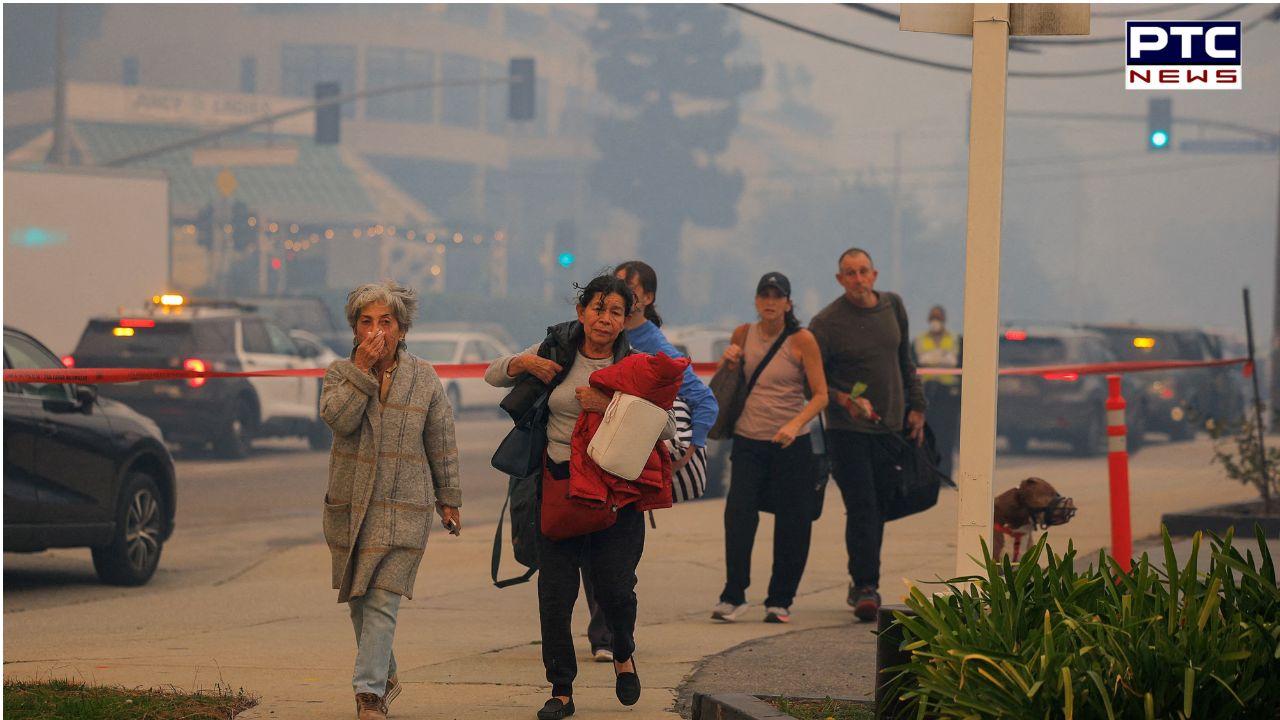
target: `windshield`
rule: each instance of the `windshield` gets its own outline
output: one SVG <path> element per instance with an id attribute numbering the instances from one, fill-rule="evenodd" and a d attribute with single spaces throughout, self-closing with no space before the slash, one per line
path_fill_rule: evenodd
<path id="1" fill-rule="evenodd" d="M 453 361 L 457 344 L 455 340 L 422 340 L 414 341 L 410 340 L 405 342 L 409 352 L 432 363 L 447 363 Z"/>
<path id="2" fill-rule="evenodd" d="M 1052 338 L 1030 338 L 1020 341 L 1002 339 L 1000 345 L 1000 367 L 1020 367 L 1050 365 L 1061 362 L 1065 357 L 1067 351 L 1065 345 L 1061 340 Z"/>

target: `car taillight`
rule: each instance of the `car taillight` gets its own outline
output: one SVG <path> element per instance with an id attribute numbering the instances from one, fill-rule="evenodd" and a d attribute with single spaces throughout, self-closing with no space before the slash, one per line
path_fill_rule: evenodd
<path id="1" fill-rule="evenodd" d="M 205 372 L 208 368 L 206 362 L 198 358 L 189 358 L 184 361 L 183 366 L 185 370 L 196 372 Z M 188 386 L 194 388 L 198 388 L 204 385 L 208 379 L 201 377 L 187 379 Z"/>
<path id="2" fill-rule="evenodd" d="M 1076 382 L 1079 378 L 1079 374 L 1072 372 L 1049 372 L 1042 375 L 1045 380 L 1068 382 Z"/>
<path id="3" fill-rule="evenodd" d="M 73 355 L 66 355 L 61 357 L 61 361 L 65 368 L 75 368 L 75 363 Z"/>
<path id="4" fill-rule="evenodd" d="M 1004 335 L 1004 339 L 1011 341 L 1026 341 L 1028 336 L 1025 331 L 1017 330 L 1009 330 Z"/>

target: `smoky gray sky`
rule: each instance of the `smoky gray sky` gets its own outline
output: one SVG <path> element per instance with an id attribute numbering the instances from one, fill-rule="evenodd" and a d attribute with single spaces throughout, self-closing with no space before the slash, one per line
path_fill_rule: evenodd
<path id="1" fill-rule="evenodd" d="M 1250 285 L 1259 329 L 1270 326 L 1280 173 L 1275 155 L 1205 155 L 1174 151 L 1154 157 L 1145 150 L 1146 123 L 1086 123 L 1009 118 L 1003 240 L 1006 258 L 1016 244 L 1032 244 L 1036 262 L 1063 292 L 1059 302 L 1078 304 L 1054 314 L 1031 292 L 1004 295 L 1001 314 L 1007 318 L 1125 320 L 1229 326 L 1243 332 L 1240 287 Z M 759 39 L 765 57 L 803 61 L 815 77 L 811 100 L 836 121 L 835 154 L 843 167 L 891 166 L 894 130 L 903 132 L 904 184 L 935 218 L 964 219 L 964 172 L 928 172 L 917 168 L 964 163 L 969 76 L 910 65 L 833 45 L 743 16 L 742 30 Z M 1055 71 L 1115 67 L 1114 73 L 1087 79 L 1010 79 L 1007 94 L 1008 111 L 1125 113 L 1145 117 L 1150 92 L 1123 89 L 1123 42 L 1044 50 L 1040 54 L 1010 53 L 1009 70 Z M 1243 90 L 1172 92 L 1174 115 L 1236 122 L 1280 133 L 1280 24 L 1266 20 L 1243 37 Z M 760 11 L 858 43 L 944 62 L 968 65 L 972 48 L 969 38 L 899 31 L 895 24 L 837 5 L 752 5 Z M 1123 36 L 1124 16 L 1092 19 L 1092 37 Z M 1196 19 L 1226 8 L 1201 4 L 1147 19 Z M 1274 11 L 1275 5 L 1249 5 L 1220 19 L 1248 21 Z M 1192 137 L 1240 137 L 1175 125 L 1174 141 Z M 913 322 L 921 322 L 926 302 L 960 303 L 958 296 L 918 300 L 912 310 Z M 1079 230 L 1040 225 L 1036 219 L 1079 220 Z M 887 250 L 885 238 L 859 237 L 854 228 L 850 241 Z M 1094 10 L 1116 15 L 1139 5 L 1094 5 Z M 878 257 L 885 288 L 904 283 L 885 272 L 886 263 Z M 1051 244 L 1042 243 L 1044 233 L 1055 236 Z M 1005 273 L 1006 288 L 1018 282 Z M 875 6 L 896 12 L 897 5 Z"/>

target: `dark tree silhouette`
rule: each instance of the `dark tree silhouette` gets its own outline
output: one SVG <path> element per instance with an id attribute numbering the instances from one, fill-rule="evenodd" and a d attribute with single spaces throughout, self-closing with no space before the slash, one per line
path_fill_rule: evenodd
<path id="1" fill-rule="evenodd" d="M 742 39 L 729 12 L 715 5 L 601 5 L 588 37 L 596 54 L 597 88 L 614 104 L 613 112 L 598 120 L 594 139 L 600 155 L 592 171 L 592 187 L 615 206 L 633 214 L 641 224 L 639 256 L 654 266 L 660 277 L 670 279 L 661 284 L 663 299 L 671 303 L 679 299 L 678 275 L 681 231 L 686 221 L 702 227 L 730 228 L 737 223 L 736 207 L 744 185 L 742 173 L 721 168 L 715 158 L 725 151 L 739 120 L 739 97 L 761 85 L 762 67 L 733 63 L 729 58 Z"/>

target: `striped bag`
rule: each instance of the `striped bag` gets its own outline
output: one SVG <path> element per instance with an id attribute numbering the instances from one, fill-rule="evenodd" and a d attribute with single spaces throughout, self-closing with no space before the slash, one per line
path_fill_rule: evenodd
<path id="1" fill-rule="evenodd" d="M 705 448 L 696 448 L 695 454 L 685 466 L 672 475 L 673 502 L 678 503 L 698 499 L 704 494 L 706 486 L 707 460 Z M 689 408 L 685 400 L 677 398 L 673 405 L 672 410 L 676 423 L 677 439 L 667 442 L 667 450 L 673 463 L 683 457 L 692 440 L 692 426 Z"/>

